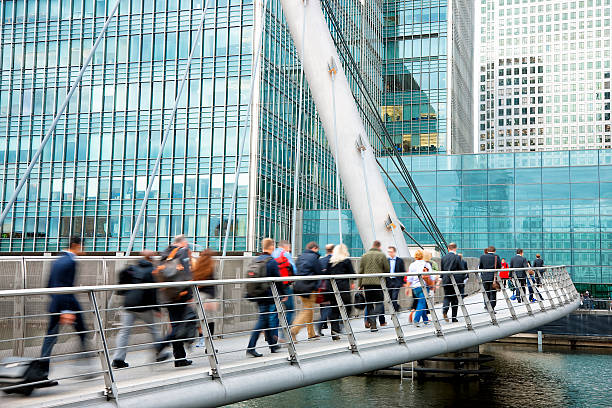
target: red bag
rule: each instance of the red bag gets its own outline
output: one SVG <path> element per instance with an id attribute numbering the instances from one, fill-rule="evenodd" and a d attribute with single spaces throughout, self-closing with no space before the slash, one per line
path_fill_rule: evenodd
<path id="1" fill-rule="evenodd" d="M 285 255 L 285 251 L 283 250 L 282 249 L 280 255 L 276 258 L 275 259 L 278 264 L 280 275 L 282 277 L 286 277 L 293 276 L 293 268 L 287 257 Z M 286 285 L 290 283 L 289 281 L 282 282 Z"/>

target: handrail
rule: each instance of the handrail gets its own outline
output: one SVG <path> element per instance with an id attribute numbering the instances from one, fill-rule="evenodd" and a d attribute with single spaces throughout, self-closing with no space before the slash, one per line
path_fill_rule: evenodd
<path id="1" fill-rule="evenodd" d="M 171 287 L 198 286 L 212 286 L 230 284 L 239 284 L 259 282 L 278 282 L 293 281 L 326 280 L 333 279 L 337 280 L 348 279 L 358 279 L 366 277 L 370 278 L 375 277 L 397 277 L 431 275 L 452 275 L 462 273 L 481 273 L 486 272 L 540 270 L 565 268 L 563 266 L 542 266 L 544 267 L 483 269 L 454 271 L 433 271 L 430 273 L 415 273 L 405 272 L 374 274 L 359 274 L 325 275 L 300 276 L 278 277 L 252 278 L 225 279 L 193 281 L 169 282 L 134 284 L 66 287 L 22 289 L 0 290 L 0 297 L 15 296 L 70 294 L 97 291 L 99 292 L 120 290 L 124 291 L 132 289 L 150 289 Z"/>

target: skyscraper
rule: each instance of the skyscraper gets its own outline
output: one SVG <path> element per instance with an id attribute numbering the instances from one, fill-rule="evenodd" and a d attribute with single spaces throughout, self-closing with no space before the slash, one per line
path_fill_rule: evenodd
<path id="1" fill-rule="evenodd" d="M 431 2 L 419 0 L 401 1 L 385 1 L 384 16 L 385 63 L 383 72 L 385 88 L 381 113 L 398 149 L 405 153 L 464 153 L 473 151 L 472 75 L 474 32 L 474 7 L 471 1 L 462 0 L 448 1 L 444 0 Z"/>
<path id="2" fill-rule="evenodd" d="M 479 129 L 477 133 L 477 150 L 482 151 L 531 151 L 612 147 L 612 121 L 610 115 L 611 36 L 610 25 L 610 0 L 554 0 L 550 1 L 492 0 L 480 0 L 480 12 L 481 16 L 478 107 L 479 111 Z"/>

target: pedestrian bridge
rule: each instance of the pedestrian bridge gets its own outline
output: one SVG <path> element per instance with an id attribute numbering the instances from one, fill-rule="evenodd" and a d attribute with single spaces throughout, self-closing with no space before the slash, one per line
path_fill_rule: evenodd
<path id="1" fill-rule="evenodd" d="M 460 281 L 433 291 L 426 297 L 431 323 L 417 327 L 409 322 L 410 297 L 401 296 L 402 310 L 395 314 L 388 293 L 384 292 L 387 325 L 374 333 L 364 327 L 363 311 L 343 305 L 336 281 L 340 278 L 356 278 L 357 274 L 318 277 L 331 279 L 330 294 L 337 298 L 344 327 L 340 340 L 332 341 L 326 329 L 322 338 L 316 341 L 307 340 L 303 329 L 294 341 L 289 337 L 278 353 L 270 354 L 262 335 L 257 346 L 263 357 L 247 358 L 245 354 L 249 333 L 258 315 L 252 301 L 244 300 L 244 286 L 253 279 L 227 279 L 188 283 L 201 286 L 216 285 L 222 306 L 215 310 L 196 293 L 191 307 L 196 309 L 207 347 L 191 347 L 187 357 L 195 362 L 189 367 L 175 368 L 171 362 L 155 362 L 149 349 L 153 342 L 142 322 L 136 321 L 126 360 L 131 366 L 116 370 L 110 366 L 118 329 L 116 291 L 139 287 L 156 288 L 181 284 L 109 285 L 46 289 L 13 289 L 0 291 L 0 357 L 15 355 L 32 358 L 39 356 L 47 318 L 40 308 L 50 293 L 73 293 L 81 300 L 86 322 L 93 337 L 94 357 L 82 360 L 71 327 L 62 329 L 52 362 L 49 378 L 59 381 L 59 386 L 36 389 L 29 397 L 13 394 L 0 396 L 1 407 L 105 406 L 138 407 L 201 407 L 222 405 L 380 369 L 474 346 L 538 327 L 567 315 L 579 306 L 580 298 L 564 266 L 543 268 L 535 271 L 541 283 L 533 287 L 541 294 L 532 301 L 517 303 L 510 288 L 498 291 L 495 312 L 485 296 L 479 271 L 469 271 L 465 297 L 459 296 L 458 322 L 445 321 L 442 316 L 442 291 L 460 295 Z M 286 334 L 289 328 L 281 297 L 272 285 L 280 323 L 278 329 Z M 211 322 L 217 323 L 214 335 L 208 329 Z M 521 288 L 520 295 L 526 301 L 529 294 Z M 378 275 L 384 288 L 386 275 Z M 161 326 L 168 328 L 167 320 L 162 319 Z M 294 277 L 290 280 L 311 279 L 307 277 Z M 266 282 L 278 280 L 265 278 Z"/>

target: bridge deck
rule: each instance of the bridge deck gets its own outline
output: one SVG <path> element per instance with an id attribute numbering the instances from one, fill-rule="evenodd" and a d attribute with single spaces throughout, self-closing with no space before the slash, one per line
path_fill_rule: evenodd
<path id="1" fill-rule="evenodd" d="M 174 368 L 171 361 L 140 367 L 135 367 L 152 361 L 152 352 L 145 350 L 129 352 L 126 359 L 134 368 L 114 370 L 120 396 L 132 393 L 145 393 L 150 390 L 192 380 L 205 381 L 214 381 L 208 374 L 209 364 L 202 348 L 193 347 L 187 356 L 195 362 L 192 366 L 184 368 Z M 0 397 L 0 405 L 4 407 L 46 407 L 71 405 L 78 406 L 105 402 L 101 394 L 104 387 L 102 376 L 88 380 L 76 379 L 63 380 L 57 387 L 35 390 L 32 396 L 4 395 Z M 287 365 L 288 350 L 284 347 L 279 354 L 270 354 L 261 335 L 259 342 L 260 350 L 265 356 L 261 358 L 247 358 L 244 354 L 249 335 L 243 334 L 236 337 L 215 339 L 222 376 L 251 369 L 255 370 L 276 365 Z M 332 341 L 328 333 L 318 341 L 307 341 L 304 328 L 298 337 L 297 349 L 300 359 L 306 359 L 310 356 L 318 356 L 347 353 L 349 344 L 346 336 L 342 336 L 340 341 Z M 364 328 L 363 318 L 353 318 L 351 323 L 360 350 L 383 343 L 397 343 L 397 338 L 392 321 L 387 314 L 387 326 L 383 327 L 375 334 Z M 474 328 L 491 325 L 490 316 L 483 305 L 482 294 L 476 294 L 464 298 Z M 399 318 L 407 345 L 417 340 L 436 337 L 433 324 L 423 325 L 418 328 L 408 323 L 408 312 L 401 312 Z M 79 370 L 91 371 L 92 366 L 85 367 L 75 362 L 66 361 L 53 363 L 50 378 L 60 378 L 65 376 L 78 374 Z M 459 322 L 447 323 L 441 320 L 442 329 L 446 335 L 456 332 L 466 332 L 465 321 L 459 307 Z M 512 319 L 502 294 L 498 292 L 498 304 L 496 316 L 499 322 Z M 513 301 L 514 309 L 519 319 L 528 318 L 526 306 Z M 541 313 L 538 303 L 531 303 L 534 313 Z M 99 368 L 99 359 L 95 358 L 89 362 L 95 367 Z M 436 305 L 436 313 L 441 318 L 441 305 Z M 549 300 L 544 300 L 544 306 L 548 310 L 550 306 Z"/>

